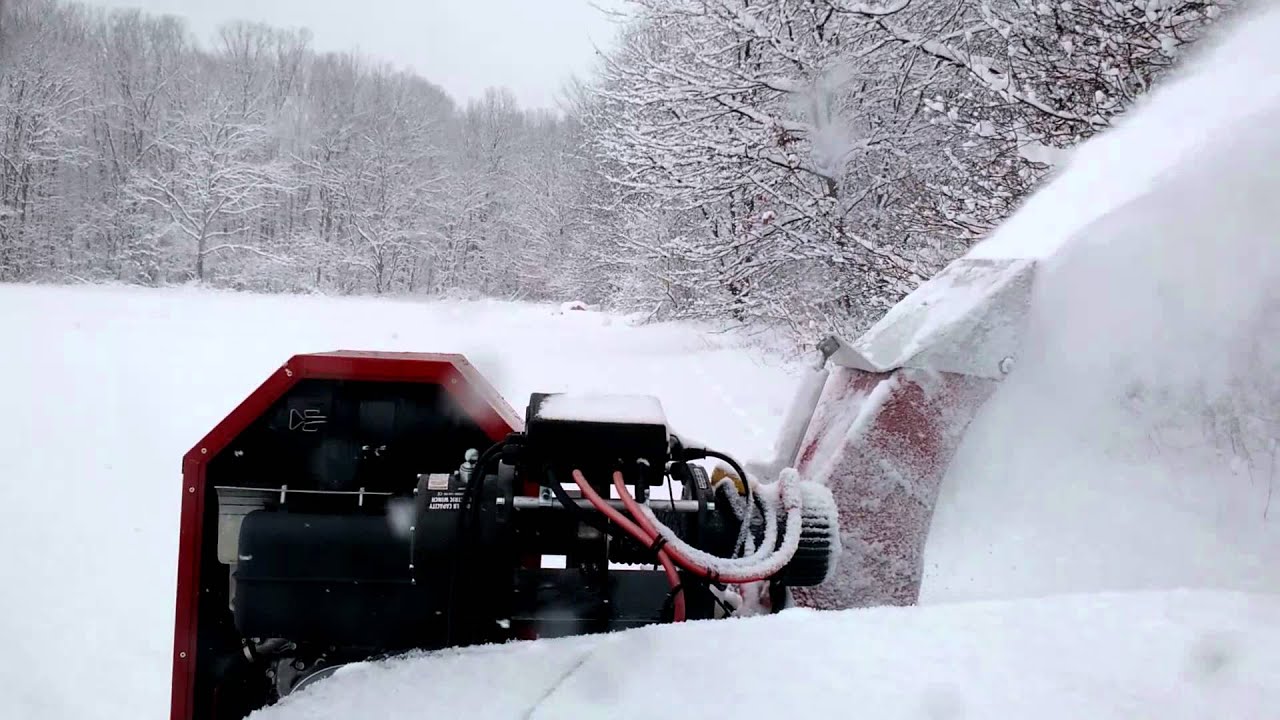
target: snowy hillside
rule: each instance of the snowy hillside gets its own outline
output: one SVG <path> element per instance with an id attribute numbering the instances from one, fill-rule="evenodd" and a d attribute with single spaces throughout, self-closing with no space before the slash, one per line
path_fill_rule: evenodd
<path id="1" fill-rule="evenodd" d="M 7 551 L 0 568 L 0 717 L 75 720 L 167 717 L 182 454 L 291 354 L 340 348 L 465 352 L 521 412 L 531 392 L 567 389 L 657 394 L 673 425 L 744 457 L 769 448 L 794 385 L 787 367 L 746 348 L 732 335 L 710 335 L 688 326 L 631 327 L 622 317 L 502 303 L 461 304 L 255 296 L 202 292 L 0 286 L 0 376 L 7 378 L 6 413 L 0 423 L 0 543 Z"/>

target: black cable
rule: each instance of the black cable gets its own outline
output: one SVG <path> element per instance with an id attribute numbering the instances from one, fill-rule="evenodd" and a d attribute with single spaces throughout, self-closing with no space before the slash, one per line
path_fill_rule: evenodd
<path id="1" fill-rule="evenodd" d="M 464 529 L 473 524 L 472 521 L 478 518 L 482 499 L 483 479 L 490 463 L 502 452 L 506 445 L 505 441 L 490 446 L 482 453 L 472 470 L 464 490 L 460 505 L 459 524 L 459 539 L 464 533 Z"/>
<path id="2" fill-rule="evenodd" d="M 725 612 L 725 616 L 729 617 L 734 615 L 735 609 L 729 605 L 720 596 L 713 592 L 708 587 L 708 592 L 711 596 L 716 604 Z"/>
<path id="3" fill-rule="evenodd" d="M 588 510 L 577 504 L 559 482 L 552 470 L 548 469 L 547 474 L 550 489 L 560 504 L 580 521 L 621 542 L 635 542 L 635 540 L 620 527 L 612 523 L 602 514 Z M 657 565 L 656 554 L 667 542 L 666 538 L 660 535 L 651 545 L 643 547 L 653 553 Z"/>
<path id="4" fill-rule="evenodd" d="M 743 483 L 746 497 L 748 500 L 748 507 L 752 507 L 750 501 L 753 496 L 748 477 L 745 471 L 734 458 L 726 454 L 713 450 L 703 450 L 702 452 L 708 457 L 716 458 L 727 462 L 733 469 Z"/>
<path id="5" fill-rule="evenodd" d="M 660 611 L 660 616 L 664 621 L 669 622 L 674 621 L 674 602 L 677 595 L 684 592 L 683 583 L 679 583 L 670 589 L 665 598 Z"/>
<path id="6" fill-rule="evenodd" d="M 460 605 L 459 593 L 463 591 L 458 587 L 461 568 L 464 562 L 469 562 L 482 502 L 483 479 L 491 463 L 500 456 L 511 436 L 505 441 L 493 444 L 481 454 L 473 468 L 464 488 L 460 504 L 456 537 L 457 545 L 450 571 L 448 590 L 449 594 L 447 628 L 446 632 L 452 641 L 452 634 L 457 630 L 454 626 L 454 613 Z"/>
<path id="7" fill-rule="evenodd" d="M 668 622 L 673 621 L 674 611 L 674 602 L 678 593 L 685 593 L 687 599 L 688 594 L 685 590 L 685 584 L 692 581 L 683 581 L 670 589 L 666 596 L 661 611 L 661 617 Z M 704 589 L 713 601 L 717 605 L 724 611 L 726 617 L 732 617 L 736 610 L 710 589 L 710 584 L 702 582 L 696 583 L 697 587 Z M 723 589 L 724 585 L 720 583 L 715 583 L 718 588 Z"/>
<path id="8" fill-rule="evenodd" d="M 611 527 L 606 518 L 601 514 L 590 512 L 578 505 L 562 486 L 552 470 L 548 469 L 547 476 L 551 491 L 562 506 L 580 521 L 612 537 L 618 538 L 621 528 Z"/>
<path id="9" fill-rule="evenodd" d="M 755 504 L 754 497 L 747 474 L 740 464 L 732 457 L 724 453 L 708 449 L 683 449 L 683 453 L 687 459 L 694 459 L 698 456 L 715 458 L 725 461 L 730 465 L 742 482 L 746 500 L 746 507 L 742 521 L 743 529 L 734 550 L 734 554 L 745 555 L 745 539 L 750 530 L 750 524 Z"/>

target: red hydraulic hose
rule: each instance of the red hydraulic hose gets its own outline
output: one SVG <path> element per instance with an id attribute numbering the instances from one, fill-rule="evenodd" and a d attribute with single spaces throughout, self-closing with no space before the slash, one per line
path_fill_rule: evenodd
<path id="1" fill-rule="evenodd" d="M 667 545 L 662 549 L 678 564 L 686 570 L 704 578 L 718 579 L 725 582 L 740 584 L 767 580 L 770 575 L 751 575 L 715 574 L 709 569 L 694 562 L 673 546 Z M 646 515 L 642 513 L 638 504 L 626 486 L 622 473 L 616 470 L 613 475 L 613 481 L 627 510 L 635 517 L 648 537 L 647 543 L 652 543 L 660 534 Z"/>
<path id="2" fill-rule="evenodd" d="M 601 497 L 589 484 L 580 470 L 575 469 L 572 473 L 572 477 L 585 498 L 599 511 L 646 547 L 652 546 L 656 536 L 650 536 L 615 508 L 604 501 Z M 677 570 L 665 548 L 658 550 L 657 557 L 664 570 L 670 585 L 675 593 L 673 601 L 673 622 L 683 622 L 686 618 L 685 594 L 679 590 L 680 580 Z"/>

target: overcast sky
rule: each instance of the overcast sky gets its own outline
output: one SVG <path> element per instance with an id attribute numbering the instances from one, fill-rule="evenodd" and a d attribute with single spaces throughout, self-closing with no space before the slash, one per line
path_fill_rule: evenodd
<path id="1" fill-rule="evenodd" d="M 459 102 L 478 97 L 490 86 L 509 86 L 524 106 L 552 108 L 563 83 L 571 74 L 584 74 L 592 66 L 596 46 L 608 47 L 616 26 L 593 6 L 618 7 L 617 0 L 450 0 L 89 0 L 90 4 L 109 7 L 131 7 L 184 17 L 203 43 L 220 23 L 235 19 L 255 20 L 282 27 L 305 27 L 311 29 L 316 50 L 358 50 L 367 55 L 412 69 L 444 88 Z"/>

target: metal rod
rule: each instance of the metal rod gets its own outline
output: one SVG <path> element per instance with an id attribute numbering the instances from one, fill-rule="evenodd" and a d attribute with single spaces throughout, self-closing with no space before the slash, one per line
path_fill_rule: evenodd
<path id="1" fill-rule="evenodd" d="M 215 486 L 215 490 L 243 491 L 265 493 L 298 494 L 337 495 L 357 496 L 364 497 L 382 496 L 387 497 L 395 494 L 390 492 L 370 491 L 362 489 L 358 491 L 340 491 L 305 489 L 291 489 L 286 485 L 279 487 L 254 487 L 232 486 Z"/>
<path id="2" fill-rule="evenodd" d="M 513 497 L 513 506 L 515 510 L 542 510 L 546 509 L 563 510 L 563 506 L 556 500 L 523 496 Z M 689 513 L 697 512 L 699 508 L 699 502 L 695 500 L 674 500 L 674 512 Z M 656 499 L 647 504 L 655 511 L 672 510 L 673 503 L 669 500 Z M 580 507 L 587 510 L 595 510 L 588 499 L 575 499 L 575 503 Z M 606 501 L 612 506 L 619 509 L 626 509 L 621 500 L 611 499 Z M 498 504 L 503 504 L 506 498 L 497 498 Z"/>

